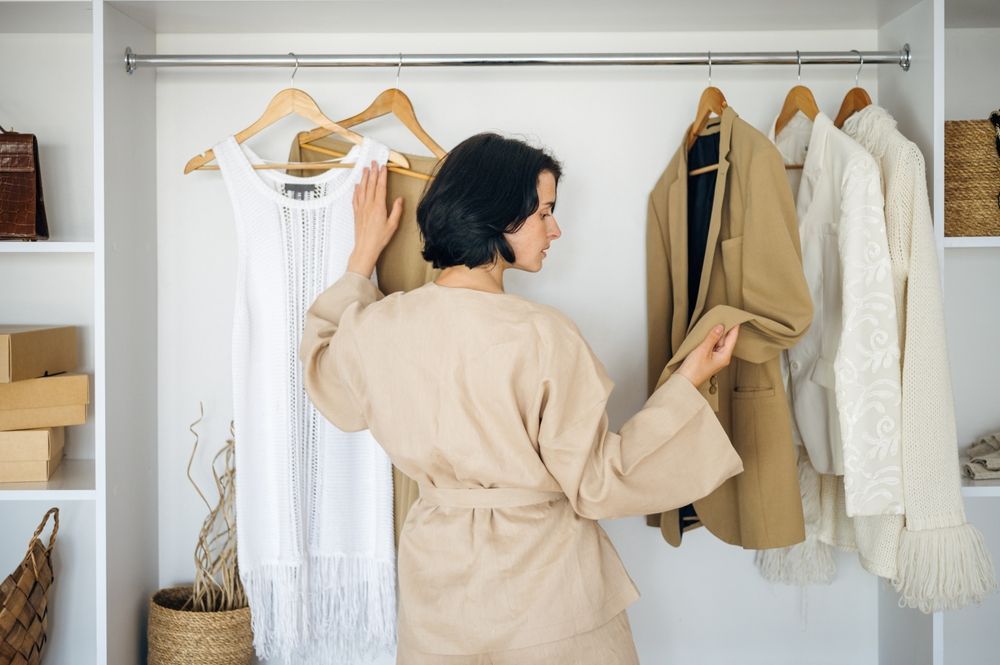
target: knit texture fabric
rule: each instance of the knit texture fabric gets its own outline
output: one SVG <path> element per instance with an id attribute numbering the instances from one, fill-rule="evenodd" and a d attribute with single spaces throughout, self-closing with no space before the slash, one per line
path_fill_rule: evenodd
<path id="1" fill-rule="evenodd" d="M 879 569 L 894 569 L 893 582 L 904 604 L 926 612 L 959 607 L 981 600 L 996 587 L 993 564 L 978 530 L 966 523 L 960 483 L 956 425 L 948 360 L 938 264 L 922 153 L 896 129 L 896 121 L 882 107 L 870 106 L 849 118 L 844 129 L 880 162 L 886 193 L 886 226 L 900 326 L 900 345 L 903 350 L 902 379 L 902 435 L 905 518 L 887 516 L 856 520 L 856 533 L 863 564 L 866 560 Z"/>
<path id="2" fill-rule="evenodd" d="M 315 298 L 344 273 L 354 243 L 353 190 L 367 164 L 387 161 L 388 149 L 368 139 L 353 148 L 345 161 L 356 164 L 352 169 L 335 168 L 307 179 L 251 167 L 262 160 L 231 137 L 213 147 L 235 212 L 238 264 L 233 333 L 233 402 L 236 437 L 238 551 L 240 575 L 248 596 L 257 656 L 296 662 L 355 662 L 374 653 L 392 650 L 395 640 L 395 566 L 390 461 L 368 431 L 344 433 L 324 419 L 306 396 L 298 353 L 306 313 Z"/>

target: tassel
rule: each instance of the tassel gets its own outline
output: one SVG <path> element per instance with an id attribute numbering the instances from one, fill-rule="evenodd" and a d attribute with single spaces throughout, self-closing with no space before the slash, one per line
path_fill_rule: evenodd
<path id="1" fill-rule="evenodd" d="M 980 602 L 997 587 L 992 560 L 979 531 L 969 523 L 959 526 L 914 531 L 906 530 L 901 533 L 897 578 L 893 580 L 894 587 L 900 594 L 900 606 L 916 608 L 926 613 L 957 608 Z"/>
<path id="2" fill-rule="evenodd" d="M 790 547 L 758 551 L 755 555 L 755 562 L 761 575 L 769 582 L 800 586 L 819 584 L 827 585 L 831 584 L 835 575 L 836 568 L 831 547 L 814 537 L 808 537 L 805 541 Z"/>

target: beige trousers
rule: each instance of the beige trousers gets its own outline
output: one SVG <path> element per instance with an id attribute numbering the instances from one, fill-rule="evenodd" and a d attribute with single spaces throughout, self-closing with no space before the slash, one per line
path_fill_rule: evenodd
<path id="1" fill-rule="evenodd" d="M 553 642 L 507 651 L 470 655 L 438 655 L 416 652 L 401 646 L 397 654 L 397 665 L 638 665 L 638 659 L 627 615 L 624 611 L 602 626 L 589 632 Z"/>

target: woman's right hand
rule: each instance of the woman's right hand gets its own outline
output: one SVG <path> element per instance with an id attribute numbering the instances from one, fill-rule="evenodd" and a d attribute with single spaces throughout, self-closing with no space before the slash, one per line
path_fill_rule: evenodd
<path id="1" fill-rule="evenodd" d="M 388 172 L 386 166 L 380 166 L 373 160 L 370 168 L 365 167 L 360 181 L 355 187 L 352 205 L 354 213 L 355 245 L 348 263 L 348 270 L 370 278 L 374 270 L 376 263 L 382 251 L 387 245 L 398 228 L 403 209 L 403 198 L 398 196 L 389 210 L 387 204 L 387 184 Z"/>
<path id="2" fill-rule="evenodd" d="M 697 388 L 719 371 L 730 364 L 733 352 L 739 333 L 739 325 L 734 326 L 725 335 L 723 325 L 718 325 L 712 329 L 706 337 L 682 362 L 676 373 L 685 377 Z"/>

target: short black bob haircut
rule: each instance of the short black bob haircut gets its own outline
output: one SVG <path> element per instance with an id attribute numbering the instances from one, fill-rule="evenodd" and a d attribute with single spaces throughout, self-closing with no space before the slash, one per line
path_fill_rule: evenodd
<path id="1" fill-rule="evenodd" d="M 503 234 L 516 232 L 539 207 L 537 191 L 538 178 L 544 170 L 553 174 L 557 184 L 563 169 L 554 157 L 519 140 L 504 137 L 494 133 L 481 133 L 464 140 L 445 157 L 417 209 L 417 221 L 424 240 L 422 256 L 436 268 L 464 265 L 471 268 L 493 263 L 498 256 L 512 263 L 516 259 L 513 251 Z"/>

